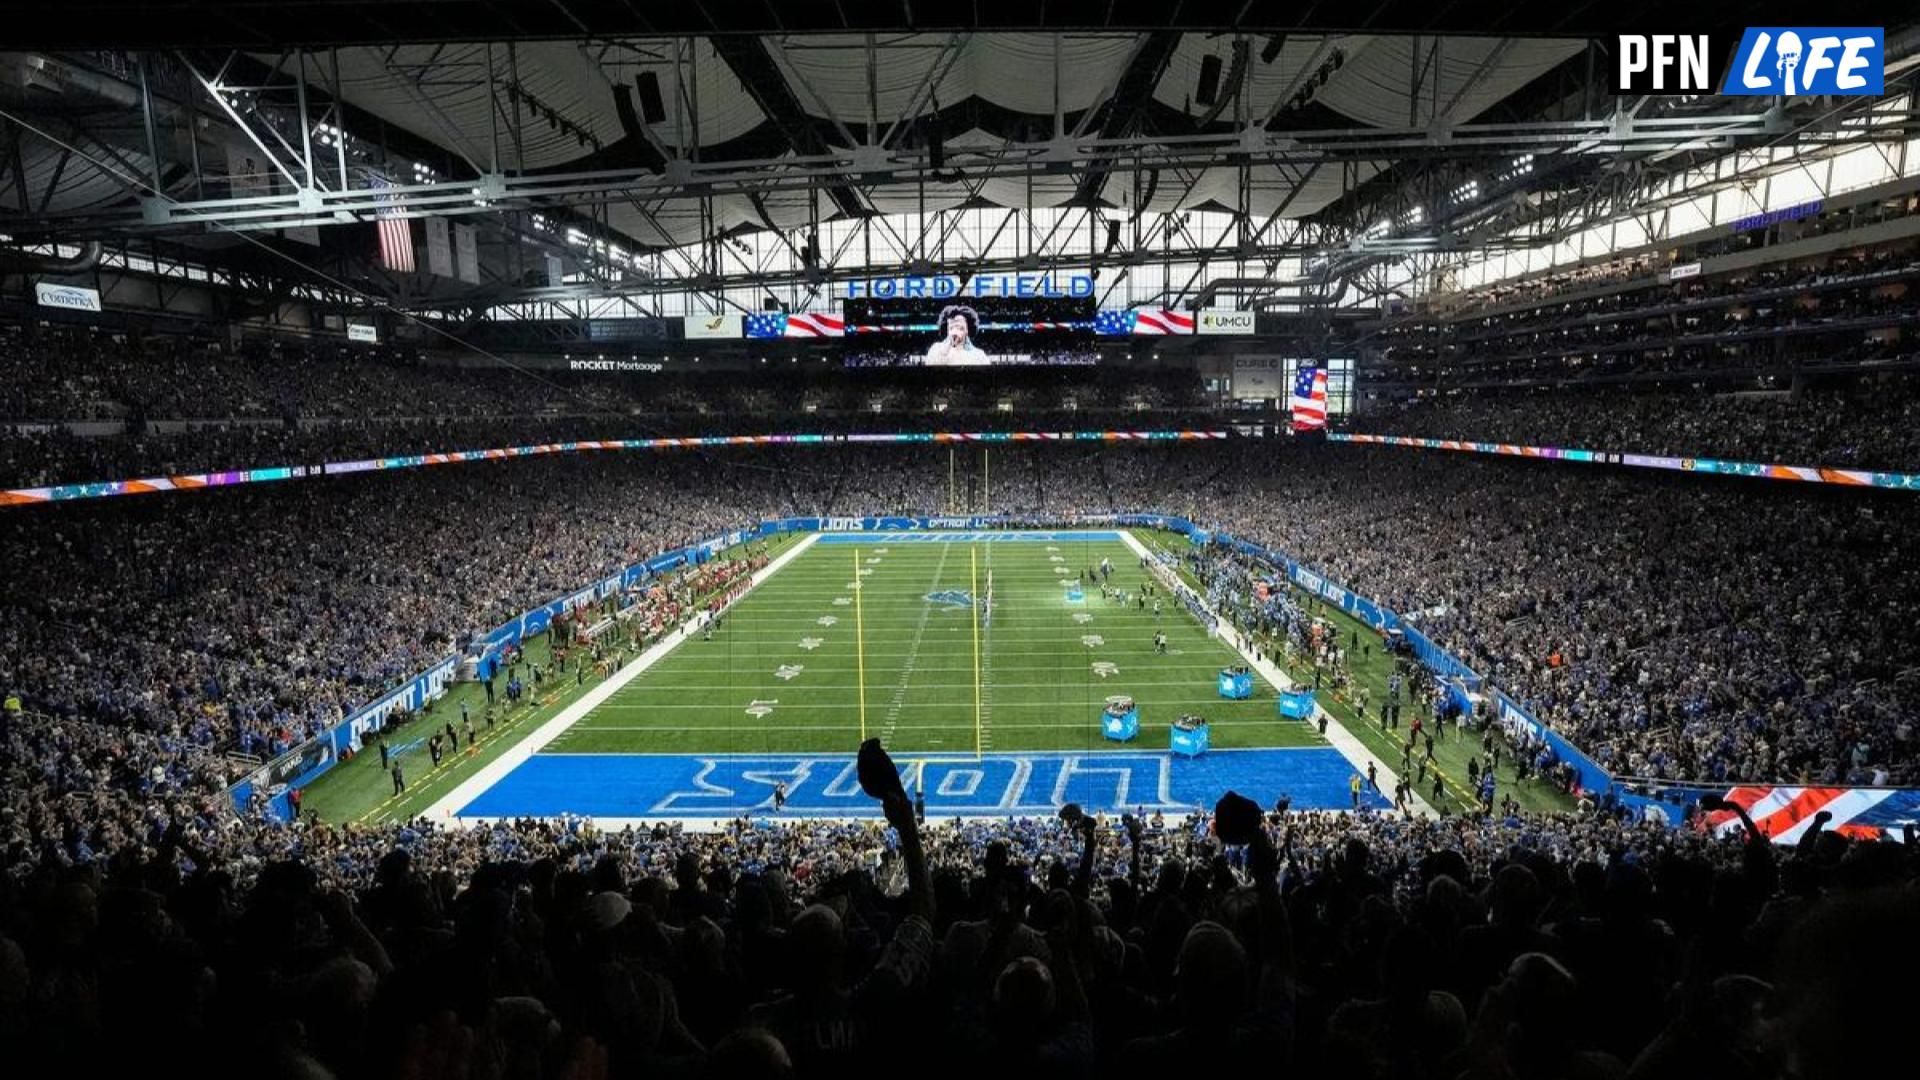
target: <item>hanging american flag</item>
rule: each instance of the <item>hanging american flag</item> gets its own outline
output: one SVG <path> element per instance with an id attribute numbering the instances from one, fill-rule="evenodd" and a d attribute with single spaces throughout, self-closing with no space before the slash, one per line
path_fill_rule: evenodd
<path id="1" fill-rule="evenodd" d="M 399 216 L 399 210 L 390 204 L 392 196 L 384 195 L 381 200 L 382 205 L 376 210 L 377 227 L 380 245 L 380 264 L 385 268 L 396 272 L 411 273 L 417 270 L 410 221 Z M 370 177 L 371 185 L 375 190 L 384 192 L 394 186 L 387 178 L 374 172 Z"/>
<path id="2" fill-rule="evenodd" d="M 1325 370 L 1317 367 L 1300 367 L 1297 372 L 1291 397 L 1292 431 L 1299 432 L 1325 429 L 1327 425 L 1327 380 Z"/>
<path id="3" fill-rule="evenodd" d="M 1102 309 L 1097 312 L 1094 321 L 1094 333 L 1100 336 L 1130 336 L 1133 332 L 1135 321 L 1135 314 L 1132 310 Z"/>

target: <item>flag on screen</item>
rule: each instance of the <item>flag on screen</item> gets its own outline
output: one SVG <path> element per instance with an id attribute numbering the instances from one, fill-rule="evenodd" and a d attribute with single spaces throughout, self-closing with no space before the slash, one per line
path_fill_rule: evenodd
<path id="1" fill-rule="evenodd" d="M 1300 367 L 1297 372 L 1291 396 L 1292 430 L 1296 431 L 1325 430 L 1327 423 L 1327 383 L 1325 370 L 1317 367 Z"/>
<path id="2" fill-rule="evenodd" d="M 1182 312 L 1167 308 L 1150 307 L 1136 309 L 1132 332 L 1141 335 L 1190 335 L 1195 333 L 1195 315 L 1191 312 Z"/>
<path id="3" fill-rule="evenodd" d="M 787 316 L 783 313 L 775 312 L 753 312 L 745 314 L 743 321 L 744 335 L 750 339 L 764 339 L 779 338 L 785 336 Z"/>
<path id="4" fill-rule="evenodd" d="M 778 312 L 755 312 L 744 315 L 743 327 L 746 338 L 825 338 L 845 336 L 846 326 L 842 317 L 828 314 L 806 313 L 790 314 Z"/>
<path id="5" fill-rule="evenodd" d="M 1094 333 L 1099 336 L 1130 336 L 1133 332 L 1135 320 L 1133 310 L 1102 309 L 1097 312 L 1094 322 Z"/>
<path id="6" fill-rule="evenodd" d="M 784 331 L 785 337 L 842 337 L 845 332 L 845 323 L 842 317 L 823 313 L 798 313 L 787 316 Z"/>
<path id="7" fill-rule="evenodd" d="M 383 196 L 376 215 L 380 246 L 380 264 L 387 269 L 398 272 L 411 273 L 417 269 L 409 219 L 399 217 L 399 209 L 389 204 L 391 196 Z M 383 176 L 374 172 L 371 176 L 371 186 L 377 191 L 384 191 L 394 186 Z"/>

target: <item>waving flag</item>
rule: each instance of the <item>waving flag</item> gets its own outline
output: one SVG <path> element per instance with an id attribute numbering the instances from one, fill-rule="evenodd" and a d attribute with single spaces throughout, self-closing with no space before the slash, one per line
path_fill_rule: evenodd
<path id="1" fill-rule="evenodd" d="M 391 196 L 382 198 L 382 204 L 376 211 L 380 248 L 380 264 L 388 270 L 410 274 L 416 270 L 415 253 L 409 220 L 399 216 L 399 209 L 390 205 Z M 372 187 L 378 191 L 385 191 L 393 186 L 387 178 L 374 172 L 370 178 Z"/>
<path id="2" fill-rule="evenodd" d="M 1195 313 L 1163 308 L 1136 308 L 1133 332 L 1140 335 L 1190 335 L 1195 333 Z"/>
<path id="3" fill-rule="evenodd" d="M 846 334 L 845 322 L 841 316 L 817 313 L 788 314 L 777 312 L 746 313 L 743 323 L 745 335 L 749 339 L 842 337 Z"/>
<path id="4" fill-rule="evenodd" d="M 1327 424 L 1327 383 L 1325 370 L 1317 367 L 1300 367 L 1297 372 L 1291 397 L 1292 430 L 1297 432 L 1326 429 Z"/>
<path id="5" fill-rule="evenodd" d="M 1855 839 L 1902 840 L 1904 824 L 1920 818 L 1920 792 L 1886 788 L 1861 788 L 1762 786 L 1741 786 L 1727 791 L 1724 799 L 1745 809 L 1761 833 L 1777 843 L 1796 844 L 1822 809 L 1832 814 L 1832 830 Z M 1704 814 L 1703 826 L 1718 835 L 1738 834 L 1745 828 L 1731 811 L 1715 811 Z"/>
<path id="6" fill-rule="evenodd" d="M 784 333 L 785 337 L 842 337 L 845 332 L 845 322 L 841 316 L 821 313 L 800 313 L 787 316 Z"/>
<path id="7" fill-rule="evenodd" d="M 1103 309 L 1097 312 L 1094 322 L 1094 333 L 1100 336 L 1130 336 L 1133 332 L 1135 320 L 1133 310 Z"/>

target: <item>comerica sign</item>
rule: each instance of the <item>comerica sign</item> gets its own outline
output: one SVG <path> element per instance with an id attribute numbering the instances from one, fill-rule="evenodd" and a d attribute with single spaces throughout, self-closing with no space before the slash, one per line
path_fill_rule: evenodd
<path id="1" fill-rule="evenodd" d="M 42 306 L 92 312 L 102 312 L 100 293 L 95 289 L 45 282 L 35 282 L 36 302 Z"/>

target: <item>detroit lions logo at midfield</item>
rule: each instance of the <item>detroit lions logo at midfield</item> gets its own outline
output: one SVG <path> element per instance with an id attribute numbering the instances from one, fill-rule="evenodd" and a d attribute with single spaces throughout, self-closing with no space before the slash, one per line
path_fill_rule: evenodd
<path id="1" fill-rule="evenodd" d="M 974 599 L 970 592 L 963 590 L 943 590 L 926 594 L 925 598 L 927 602 L 959 609 L 971 609 L 974 605 Z"/>

